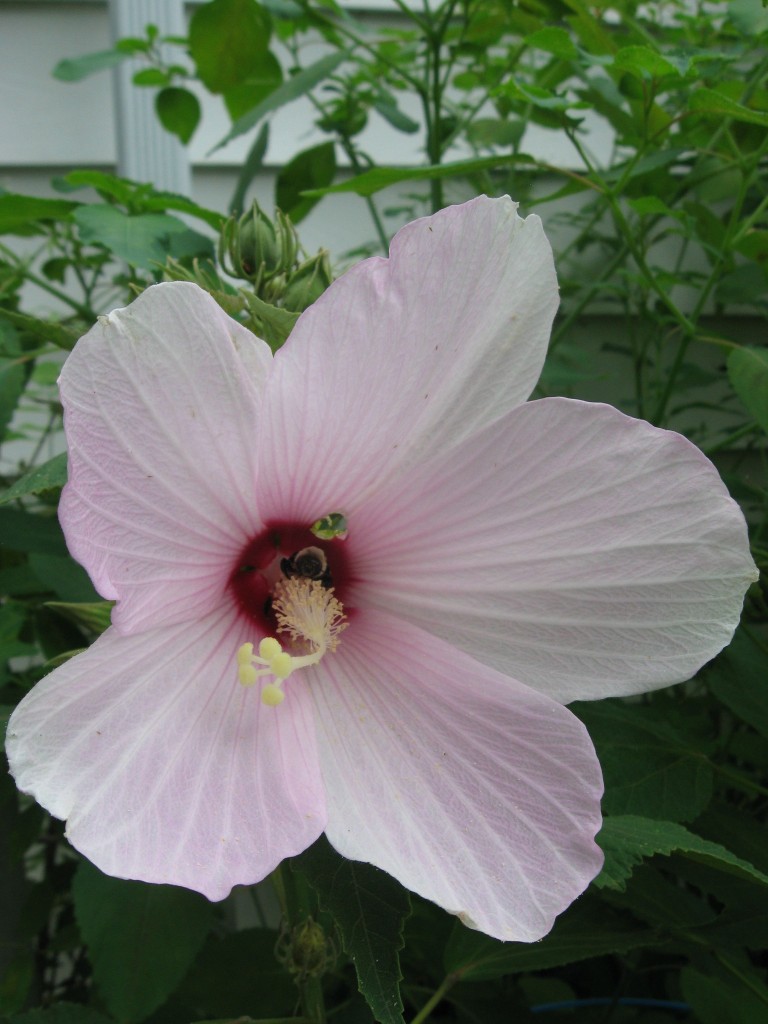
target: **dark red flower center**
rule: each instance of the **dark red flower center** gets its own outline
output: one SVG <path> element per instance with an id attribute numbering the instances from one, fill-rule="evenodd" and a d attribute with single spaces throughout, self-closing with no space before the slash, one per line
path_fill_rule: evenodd
<path id="1" fill-rule="evenodd" d="M 336 597 L 343 606 L 351 580 L 351 573 L 344 540 L 337 538 L 329 540 L 318 538 L 307 525 L 286 521 L 268 523 L 261 532 L 246 544 L 235 563 L 230 578 L 229 585 L 239 610 L 256 625 L 260 634 L 275 635 L 276 622 L 272 609 L 272 595 L 275 584 L 281 580 L 299 576 L 320 581 L 326 587 L 332 587 Z"/>

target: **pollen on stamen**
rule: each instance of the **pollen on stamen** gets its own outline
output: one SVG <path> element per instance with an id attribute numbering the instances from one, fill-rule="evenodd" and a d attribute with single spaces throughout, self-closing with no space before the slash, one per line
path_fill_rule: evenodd
<path id="1" fill-rule="evenodd" d="M 287 632 L 293 640 L 308 642 L 315 651 L 323 653 L 335 650 L 339 642 L 339 635 L 348 625 L 342 605 L 334 595 L 333 588 L 327 588 L 318 580 L 296 577 L 280 581 L 275 587 L 273 609 L 280 632 Z"/>
<path id="2" fill-rule="evenodd" d="M 326 653 L 334 651 L 339 642 L 339 636 L 348 624 L 341 604 L 335 597 L 332 589 L 327 589 L 320 580 L 297 577 L 280 581 L 274 588 L 273 610 L 277 620 L 278 632 L 286 632 L 293 641 L 309 648 L 308 652 L 294 655 L 284 650 L 282 644 L 274 637 L 265 637 L 259 644 L 257 654 L 251 642 L 242 644 L 237 652 L 238 677 L 241 684 L 247 687 L 254 685 L 260 677 L 269 677 L 261 691 L 261 701 L 268 706 L 278 706 L 286 697 L 281 685 L 296 671 L 318 663 Z"/>

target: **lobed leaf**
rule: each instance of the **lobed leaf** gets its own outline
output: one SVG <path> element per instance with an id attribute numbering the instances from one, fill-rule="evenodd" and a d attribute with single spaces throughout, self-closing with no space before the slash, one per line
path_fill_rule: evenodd
<path id="1" fill-rule="evenodd" d="M 399 983 L 402 977 L 398 955 L 403 946 L 403 925 L 410 911 L 409 894 L 390 876 L 369 864 L 346 860 L 336 853 L 323 837 L 291 863 L 303 874 L 317 894 L 321 908 L 331 915 L 339 932 L 344 950 L 351 957 L 357 972 L 359 989 L 380 1024 L 403 1024 L 403 1005 L 399 990 Z"/>

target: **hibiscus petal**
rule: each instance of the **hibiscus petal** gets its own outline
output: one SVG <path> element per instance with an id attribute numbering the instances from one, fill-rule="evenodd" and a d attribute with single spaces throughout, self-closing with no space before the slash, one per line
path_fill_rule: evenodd
<path id="1" fill-rule="evenodd" d="M 611 408 L 558 398 L 526 404 L 440 461 L 422 467 L 375 498 L 349 520 L 348 553 L 360 582 L 352 602 L 388 609 L 467 650 L 481 660 L 562 701 L 629 694 L 685 680 L 729 642 L 739 618 L 745 589 L 757 575 L 750 556 L 744 518 L 709 461 L 682 436 L 627 417 Z"/>
<path id="2" fill-rule="evenodd" d="M 230 611 L 221 609 L 202 621 L 126 637 L 109 630 L 86 652 L 69 661 L 38 684 L 17 708 L 9 723 L 7 749 L 16 783 L 57 817 L 68 819 L 67 835 L 72 844 L 109 875 L 186 886 L 214 899 L 224 898 L 234 884 L 258 882 L 285 857 L 303 851 L 324 830 L 325 814 L 311 711 L 300 677 L 277 712 L 261 703 L 257 689 L 246 689 L 238 683 L 235 652 L 247 638 L 248 625 L 235 621 Z"/>
<path id="3" fill-rule="evenodd" d="M 63 493 L 60 514 L 71 553 L 87 569 L 102 596 L 120 601 L 112 621 L 122 633 L 188 620 L 212 610 L 218 602 L 233 563 L 245 540 L 258 529 L 253 451 L 262 382 L 272 362 L 268 347 L 223 313 L 212 297 L 191 283 L 168 283 L 149 288 L 130 306 L 103 317 L 77 345 L 64 366 L 60 382 L 69 450 L 69 482 Z"/>
<path id="4" fill-rule="evenodd" d="M 319 750 L 328 803 L 327 837 L 343 855 L 382 867 L 412 890 L 461 916 L 466 923 L 500 939 L 534 941 L 548 932 L 555 917 L 577 897 L 600 869 L 603 857 L 593 839 L 600 826 L 601 773 L 592 745 L 582 724 L 563 706 L 484 666 L 428 634 L 380 613 L 363 612 L 356 615 L 336 654 L 325 658 L 310 689 L 317 708 Z"/>
<path id="5" fill-rule="evenodd" d="M 309 521 L 334 511 L 349 512 L 366 492 L 377 488 L 389 472 L 442 452 L 526 399 L 540 372 L 557 303 L 557 287 L 551 251 L 538 217 L 518 218 L 512 200 L 480 198 L 407 225 L 393 238 L 390 259 L 371 258 L 348 271 L 301 317 L 285 347 L 277 354 L 265 397 L 265 415 L 273 431 L 260 449 L 262 511 L 266 518 L 293 515 Z"/>

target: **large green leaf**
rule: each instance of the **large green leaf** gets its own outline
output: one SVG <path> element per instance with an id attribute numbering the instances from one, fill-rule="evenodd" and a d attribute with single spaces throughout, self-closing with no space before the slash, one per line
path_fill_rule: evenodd
<path id="1" fill-rule="evenodd" d="M 199 75 L 205 86 L 213 93 L 222 93 L 239 84 L 258 71 L 261 55 L 267 50 L 271 27 L 270 15 L 254 0 L 214 0 L 195 8 L 189 27 L 189 47 Z"/>
<path id="2" fill-rule="evenodd" d="M 117 257 L 130 264 L 148 269 L 164 262 L 169 254 L 175 254 L 173 243 L 192 237 L 200 254 L 205 254 L 210 247 L 210 241 L 203 236 L 193 232 L 178 218 L 163 213 L 147 213 L 128 215 L 111 206 L 94 204 L 79 207 L 74 216 L 83 242 L 102 244 Z"/>
<path id="3" fill-rule="evenodd" d="M 65 200 L 39 198 L 12 193 L 0 194 L 0 234 L 11 233 L 26 233 L 36 230 L 36 222 L 42 220 L 61 220 L 67 217 L 79 204 Z"/>
<path id="4" fill-rule="evenodd" d="M 768 348 L 743 347 L 732 349 L 727 361 L 727 369 L 730 382 L 748 411 L 764 430 L 768 433 Z"/>
<path id="5" fill-rule="evenodd" d="M 721 92 L 706 87 L 702 87 L 691 92 L 689 100 L 689 110 L 696 112 L 716 116 L 720 118 L 724 116 L 732 118 L 737 121 L 768 127 L 768 113 L 749 108 L 737 102 Z"/>
<path id="6" fill-rule="evenodd" d="M 4 492 L 0 496 L 0 506 L 24 496 L 40 494 L 61 487 L 66 483 L 67 475 L 67 453 L 61 453 L 48 460 L 44 463 L 29 470 Z"/>
<path id="7" fill-rule="evenodd" d="M 212 923 L 212 905 L 202 896 L 189 890 L 165 885 L 153 885 L 108 877 L 84 860 L 78 868 L 72 891 L 78 924 L 88 949 L 96 984 L 110 1012 L 122 1022 L 140 1021 L 166 1000 L 185 974 L 200 949 Z"/>
<path id="8" fill-rule="evenodd" d="M 276 182 L 275 205 L 296 224 L 306 216 L 319 200 L 320 196 L 308 197 L 304 191 L 307 186 L 314 189 L 326 188 L 333 180 L 336 169 L 334 142 L 329 141 L 302 151 L 291 159 L 278 173 Z"/>
<path id="9" fill-rule="evenodd" d="M 597 839 L 605 854 L 605 863 L 602 871 L 593 884 L 597 886 L 623 890 L 635 866 L 645 858 L 656 854 L 667 855 L 676 852 L 721 870 L 768 886 L 768 877 L 747 861 L 740 858 L 719 844 L 702 838 L 677 823 L 625 815 L 606 819 Z"/>
<path id="10" fill-rule="evenodd" d="M 706 668 L 704 677 L 711 691 L 737 716 L 760 732 L 763 736 L 768 737 L 768 700 L 766 692 L 766 680 L 768 676 L 768 654 L 742 629 L 738 629 L 729 647 L 713 662 Z"/>
<path id="11" fill-rule="evenodd" d="M 399 983 L 402 977 L 398 954 L 403 945 L 403 925 L 411 909 L 407 891 L 389 875 L 369 864 L 347 860 L 336 853 L 325 839 L 321 838 L 308 850 L 292 861 L 293 866 L 305 876 L 318 895 L 320 906 L 332 916 L 338 929 L 345 952 L 351 957 L 356 968 L 359 988 L 379 1024 L 403 1024 L 403 1006 L 399 991 Z"/>
<path id="12" fill-rule="evenodd" d="M 624 953 L 634 948 L 652 944 L 656 938 L 655 933 L 613 911 L 597 898 L 585 896 L 559 918 L 551 932 L 538 943 L 501 942 L 457 923 L 446 947 L 444 965 L 446 971 L 458 974 L 463 980 L 482 981 L 497 978 L 507 974 L 541 970 L 613 953 Z"/>
<path id="13" fill-rule="evenodd" d="M 630 814 L 665 820 L 684 821 L 694 819 L 706 806 L 712 794 L 712 767 L 704 752 L 707 743 L 696 739 L 700 721 L 694 718 L 694 705 L 686 705 L 685 712 L 673 704 L 644 706 L 613 700 L 573 704 L 572 709 L 586 724 L 597 750 L 605 780 L 604 812 L 610 815 Z"/>
<path id="14" fill-rule="evenodd" d="M 6 508 L 0 508 L 0 543 L 11 550 L 25 552 L 36 552 L 55 555 L 66 555 L 67 551 L 62 532 L 57 519 L 52 516 L 35 515 L 22 510 Z"/>
<path id="15" fill-rule="evenodd" d="M 115 1024 L 112 1019 L 84 1005 L 66 1002 L 60 1002 L 47 1007 L 35 1009 L 13 1016 L 9 1020 L 9 1024 Z"/>
<path id="16" fill-rule="evenodd" d="M 268 114 L 306 94 L 333 72 L 348 56 L 346 51 L 340 51 L 325 56 L 287 80 L 272 92 L 259 104 L 234 122 L 226 136 L 215 146 L 214 150 L 221 148 L 233 139 L 251 130 Z"/>

